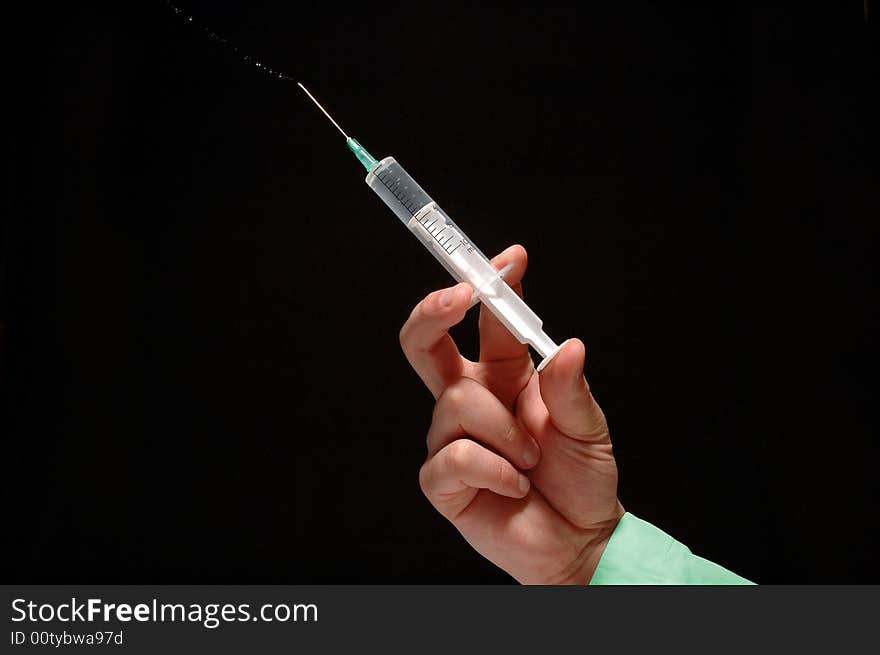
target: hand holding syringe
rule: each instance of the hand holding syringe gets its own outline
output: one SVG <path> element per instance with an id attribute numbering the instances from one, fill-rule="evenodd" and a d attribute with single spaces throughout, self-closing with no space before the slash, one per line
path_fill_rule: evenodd
<path id="1" fill-rule="evenodd" d="M 473 301 L 481 301 L 515 337 L 520 343 L 532 346 L 543 358 L 536 370 L 541 371 L 560 349 L 542 329 L 542 321 L 502 278 L 507 271 L 496 269 L 488 259 L 394 158 L 387 157 L 378 162 L 354 139 L 349 137 L 303 85 L 298 84 L 343 135 L 348 146 L 368 172 L 366 182 L 458 282 L 467 282 L 473 290 Z"/>
<path id="2" fill-rule="evenodd" d="M 449 519 L 474 548 L 519 581 L 543 583 L 590 583 L 606 548 L 625 513 L 616 495 L 617 471 L 606 420 L 583 375 L 585 350 L 579 339 L 571 339 L 557 347 L 541 329 L 541 321 L 522 300 L 520 281 L 526 269 L 526 250 L 512 245 L 490 263 L 422 189 L 391 157 L 377 162 L 321 108 L 345 138 L 348 146 L 368 171 L 367 183 L 460 283 L 427 295 L 414 309 L 400 332 L 401 345 L 410 363 L 436 399 L 427 441 L 428 455 L 419 473 L 420 487 L 437 510 Z M 652 526 L 631 517 L 618 541 L 616 557 L 606 566 L 600 582 L 657 581 L 739 583 L 746 581 L 700 558 Z M 478 362 L 462 358 L 448 330 L 461 321 L 476 300 L 483 302 L 479 320 L 480 354 Z M 247 56 L 241 58 L 272 77 L 293 81 L 290 77 Z M 528 351 L 529 344 L 544 357 L 536 372 Z M 671 567 L 665 563 L 672 545 L 678 547 Z M 202 27 L 213 40 L 228 46 L 227 40 Z M 634 555 L 628 563 L 619 556 L 628 552 L 626 539 Z M 664 554 L 662 558 L 652 557 L 652 546 Z M 644 565 L 656 559 L 654 571 Z"/>
<path id="3" fill-rule="evenodd" d="M 368 171 L 366 182 L 460 283 L 430 294 L 415 307 L 399 335 L 405 356 L 437 400 L 427 438 L 428 456 L 418 475 L 423 492 L 439 512 L 449 519 L 476 550 L 520 581 L 538 583 L 588 583 L 619 518 L 625 513 L 616 496 L 617 471 L 605 418 L 591 394 L 583 373 L 585 350 L 579 339 L 570 339 L 558 347 L 541 329 L 541 321 L 517 294 L 527 264 L 524 248 L 512 245 L 491 263 L 392 157 L 378 162 L 354 140 L 346 136 L 346 143 Z M 447 330 L 462 320 L 475 295 L 489 311 L 480 313 L 480 357 L 476 362 L 463 358 Z M 528 352 L 529 344 L 544 358 L 536 371 Z"/>

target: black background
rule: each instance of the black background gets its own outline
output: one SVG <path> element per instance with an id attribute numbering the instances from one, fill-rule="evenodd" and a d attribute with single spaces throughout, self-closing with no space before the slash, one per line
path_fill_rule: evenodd
<path id="1" fill-rule="evenodd" d="M 588 347 L 587 375 L 612 427 L 623 506 L 674 535 L 697 552 L 761 583 L 878 582 L 873 535 L 877 496 L 876 270 L 880 43 L 859 2 L 809 10 L 662 3 L 659 7 L 388 3 L 254 2 L 180 3 L 197 18 L 194 28 L 157 2 L 41 7 L 6 23 L 8 183 L 3 238 L 3 578 L 5 582 L 148 582 L 169 583 L 504 582 L 511 578 L 479 557 L 422 497 L 417 480 L 432 403 L 399 351 L 397 333 L 414 303 L 449 278 L 363 183 L 364 172 L 335 131 L 292 83 L 271 79 L 199 31 L 206 24 L 252 55 L 305 81 L 346 129 L 378 157 L 393 154 L 490 256 L 515 241 L 530 250 L 525 295 L 556 341 L 579 335 Z M 465 354 L 475 355 L 476 311 L 454 333 Z"/>

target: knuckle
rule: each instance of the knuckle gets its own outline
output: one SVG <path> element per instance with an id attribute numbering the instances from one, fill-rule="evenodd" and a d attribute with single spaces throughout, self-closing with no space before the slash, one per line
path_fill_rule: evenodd
<path id="1" fill-rule="evenodd" d="M 499 459 L 496 465 L 496 474 L 498 482 L 501 488 L 507 487 L 515 485 L 515 476 L 513 473 L 513 469 L 504 460 L 499 458 Z"/>
<path id="2" fill-rule="evenodd" d="M 408 336 L 410 329 L 410 322 L 408 319 L 403 325 L 400 330 L 398 335 L 399 343 L 402 349 L 406 350 L 406 344 Z"/>
<path id="3" fill-rule="evenodd" d="M 418 304 L 412 311 L 402 326 L 399 332 L 399 338 L 401 346 L 406 350 L 407 343 L 409 342 L 413 331 L 418 320 Z"/>
<path id="4" fill-rule="evenodd" d="M 502 439 L 505 444 L 511 445 L 518 440 L 519 432 L 518 427 L 512 422 L 510 422 L 506 425 Z"/>
<path id="5" fill-rule="evenodd" d="M 442 393 L 438 399 L 437 406 L 441 411 L 451 411 L 459 413 L 466 405 L 473 392 L 472 385 L 472 381 L 466 378 L 461 378 L 448 386 Z"/>
<path id="6" fill-rule="evenodd" d="M 431 484 L 431 472 L 429 462 L 425 462 L 421 467 L 419 471 L 419 484 L 422 491 L 426 496 L 429 495 L 429 491 Z"/>
<path id="7" fill-rule="evenodd" d="M 450 468 L 454 470 L 459 470 L 465 467 L 471 458 L 473 453 L 473 443 L 465 439 L 461 439 L 451 444 L 448 448 L 448 452 L 447 457 Z"/>
<path id="8" fill-rule="evenodd" d="M 425 307 L 432 295 L 429 295 L 415 305 L 400 330 L 398 335 L 401 346 L 405 348 L 411 334 L 414 328 L 426 315 Z"/>

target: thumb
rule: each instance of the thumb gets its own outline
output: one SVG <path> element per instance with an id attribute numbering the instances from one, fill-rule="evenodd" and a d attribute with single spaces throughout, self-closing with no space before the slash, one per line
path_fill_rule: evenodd
<path id="1" fill-rule="evenodd" d="M 585 360 L 585 347 L 582 341 L 575 338 L 565 342 L 553 359 L 539 375 L 540 392 L 555 427 L 568 436 L 586 441 L 604 441 L 609 439 L 606 421 L 601 409 L 593 398 L 583 372 Z"/>

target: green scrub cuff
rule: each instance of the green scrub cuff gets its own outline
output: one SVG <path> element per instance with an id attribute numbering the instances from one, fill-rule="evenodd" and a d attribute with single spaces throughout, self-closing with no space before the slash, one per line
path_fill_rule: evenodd
<path id="1" fill-rule="evenodd" d="M 655 526 L 626 512 L 619 522 L 609 541 L 591 580 L 590 585 L 640 585 L 661 584 L 684 585 L 748 585 L 753 583 L 707 560 L 692 554 L 689 549 Z"/>

